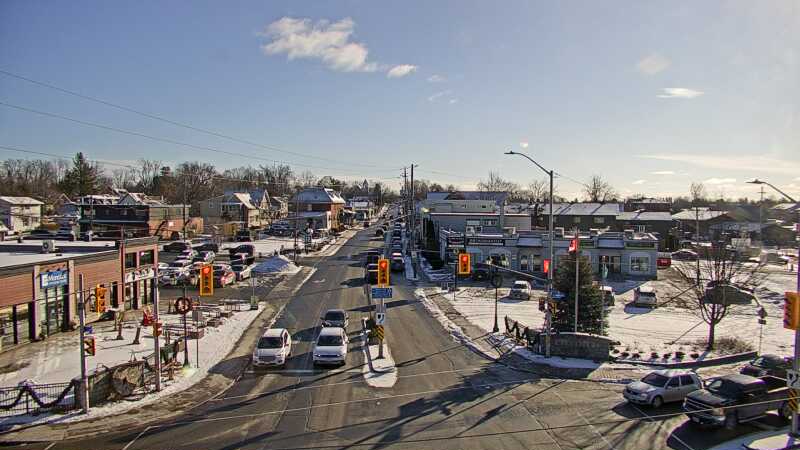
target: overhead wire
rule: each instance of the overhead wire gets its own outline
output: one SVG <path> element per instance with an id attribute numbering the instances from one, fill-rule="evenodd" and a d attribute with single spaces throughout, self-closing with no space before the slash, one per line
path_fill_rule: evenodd
<path id="1" fill-rule="evenodd" d="M 263 144 L 222 133 L 175 120 L 166 118 L 160 115 L 145 112 L 122 105 L 67 89 L 48 83 L 32 79 L 6 70 L 0 69 L 1 74 L 43 87 L 54 90 L 86 100 L 131 113 L 144 117 L 220 138 L 268 150 L 275 152 L 284 153 L 306 158 L 338 163 L 346 163 L 349 165 L 354 165 L 373 168 L 385 168 L 391 170 L 395 170 L 387 167 L 361 163 L 350 162 L 292 151 L 270 145 Z"/>

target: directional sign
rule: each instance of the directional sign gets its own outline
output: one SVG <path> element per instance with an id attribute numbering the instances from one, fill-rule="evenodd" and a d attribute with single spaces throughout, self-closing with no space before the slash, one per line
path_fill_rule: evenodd
<path id="1" fill-rule="evenodd" d="M 558 291 L 552 291 L 551 294 L 551 298 L 555 300 L 557 300 L 564 299 L 566 296 L 567 295 L 562 292 Z"/>
<path id="2" fill-rule="evenodd" d="M 382 325 L 376 325 L 374 329 L 375 336 L 380 340 L 382 341 L 384 338 L 384 329 Z"/>
<path id="3" fill-rule="evenodd" d="M 794 389 L 800 389 L 800 373 L 794 370 L 787 370 L 787 387 Z"/>
<path id="4" fill-rule="evenodd" d="M 385 298 L 392 298 L 392 287 L 384 288 L 372 287 L 371 292 L 372 298 L 376 299 Z"/>
<path id="5" fill-rule="evenodd" d="M 175 302 L 175 309 L 178 314 L 184 315 L 188 313 L 192 308 L 192 302 L 190 298 L 180 297 Z"/>
<path id="6" fill-rule="evenodd" d="M 375 323 L 378 325 L 384 325 L 386 321 L 386 314 L 380 312 L 375 314 Z"/>

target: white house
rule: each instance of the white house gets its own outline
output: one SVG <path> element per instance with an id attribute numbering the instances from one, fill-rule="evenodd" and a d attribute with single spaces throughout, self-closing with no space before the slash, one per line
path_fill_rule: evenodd
<path id="1" fill-rule="evenodd" d="M 11 233 L 27 232 L 38 228 L 41 224 L 42 206 L 44 202 L 28 197 L 0 196 L 0 220 Z"/>

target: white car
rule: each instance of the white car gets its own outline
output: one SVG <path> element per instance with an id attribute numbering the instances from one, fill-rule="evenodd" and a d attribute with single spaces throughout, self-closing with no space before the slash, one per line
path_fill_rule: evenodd
<path id="1" fill-rule="evenodd" d="M 338 364 L 343 365 L 346 363 L 346 359 L 348 348 L 348 340 L 346 332 L 343 328 L 337 327 L 323 327 L 321 330 L 313 349 L 313 362 L 315 365 L 332 364 Z"/>
<path id="2" fill-rule="evenodd" d="M 291 353 L 291 349 L 292 341 L 291 336 L 287 330 L 283 328 L 271 328 L 264 332 L 260 338 L 253 352 L 252 361 L 254 366 L 264 366 L 273 365 L 284 366 Z"/>
<path id="3" fill-rule="evenodd" d="M 530 293 L 531 289 L 530 285 L 527 281 L 521 280 L 516 280 L 512 286 L 509 294 L 509 298 L 516 299 L 530 300 Z"/>
<path id="4" fill-rule="evenodd" d="M 634 291 L 634 306 L 643 306 L 655 308 L 657 305 L 657 297 L 656 292 L 654 288 L 649 286 L 639 286 Z"/>

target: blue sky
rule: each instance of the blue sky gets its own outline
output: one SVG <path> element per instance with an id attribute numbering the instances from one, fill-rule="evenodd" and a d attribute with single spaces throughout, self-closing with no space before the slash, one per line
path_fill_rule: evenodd
<path id="1" fill-rule="evenodd" d="M 685 195 L 690 181 L 705 181 L 710 194 L 754 195 L 758 188 L 742 182 L 757 176 L 800 195 L 800 3 L 790 0 L 761 2 L 596 2 L 428 2 L 288 2 L 266 1 L 212 2 L 48 2 L 6 1 L 0 4 L 0 69 L 140 110 L 310 157 L 304 157 L 238 144 L 138 116 L 0 75 L 0 101 L 198 145 L 253 155 L 260 160 L 197 150 L 91 128 L 0 106 L 0 144 L 60 154 L 81 150 L 98 159 L 129 161 L 141 157 L 169 161 L 204 160 L 223 168 L 279 160 L 297 164 L 296 169 L 351 178 L 383 178 L 393 183 L 400 167 L 415 161 L 423 178 L 470 187 L 492 170 L 523 185 L 540 175 L 523 159 L 502 155 L 506 149 L 525 150 L 546 166 L 580 181 L 598 172 L 624 194 Z M 581 188 L 575 182 L 562 178 L 557 185 L 568 196 Z M 0 158 L 20 156 L 3 150 Z"/>

